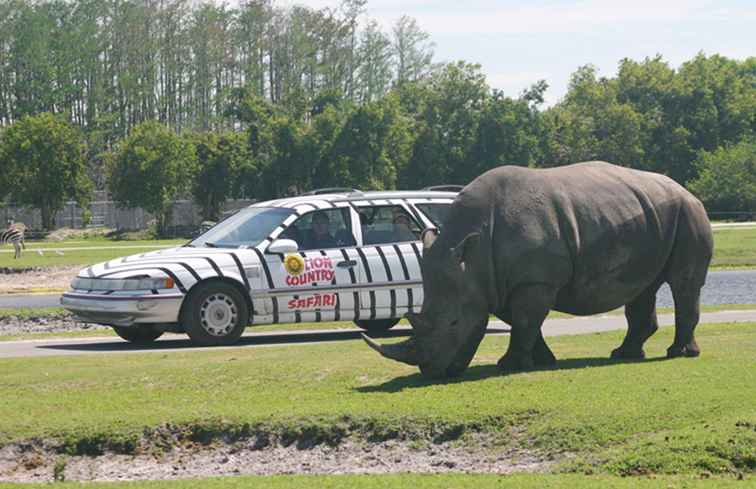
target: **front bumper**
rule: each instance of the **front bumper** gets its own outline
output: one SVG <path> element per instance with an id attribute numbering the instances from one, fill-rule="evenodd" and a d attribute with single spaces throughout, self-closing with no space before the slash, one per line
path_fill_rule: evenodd
<path id="1" fill-rule="evenodd" d="M 101 294 L 81 293 L 74 291 L 63 293 L 60 302 L 63 307 L 74 314 L 78 320 L 83 322 L 124 327 L 132 326 L 137 324 L 160 323 L 177 323 L 180 309 L 184 294 L 105 295 Z"/>

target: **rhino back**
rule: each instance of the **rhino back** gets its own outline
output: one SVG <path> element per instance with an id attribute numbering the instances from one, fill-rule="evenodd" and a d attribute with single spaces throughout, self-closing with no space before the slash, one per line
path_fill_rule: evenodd
<path id="1" fill-rule="evenodd" d="M 500 290 L 512 290 L 522 284 L 537 282 L 552 284 L 559 290 L 556 309 L 575 314 L 594 314 L 624 305 L 659 278 L 672 251 L 681 207 L 692 205 L 696 199 L 671 179 L 661 175 L 629 169 L 601 162 L 591 162 L 550 169 L 535 170 L 515 167 L 501 167 L 484 174 L 464 190 L 469 196 L 461 196 L 460 201 L 478 207 L 477 214 L 485 214 L 482 203 L 494 206 L 494 261 Z"/>

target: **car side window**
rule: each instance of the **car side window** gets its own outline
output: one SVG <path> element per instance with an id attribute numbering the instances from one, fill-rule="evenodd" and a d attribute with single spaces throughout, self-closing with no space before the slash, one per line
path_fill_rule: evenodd
<path id="1" fill-rule="evenodd" d="M 363 240 L 365 245 L 401 242 L 418 240 L 421 232 L 420 226 L 402 206 L 396 205 L 387 206 L 365 207 L 359 209 Z"/>
<path id="2" fill-rule="evenodd" d="M 422 204 L 414 204 L 424 215 L 428 217 L 433 224 L 440 230 L 451 208 L 451 204 L 447 203 L 426 203 Z"/>
<path id="3" fill-rule="evenodd" d="M 353 246 L 357 244 L 351 229 L 351 220 L 348 208 L 336 208 L 334 209 L 327 209 L 310 212 L 302 216 L 289 226 L 278 238 L 291 239 L 297 242 L 301 251 L 326 249 Z"/>

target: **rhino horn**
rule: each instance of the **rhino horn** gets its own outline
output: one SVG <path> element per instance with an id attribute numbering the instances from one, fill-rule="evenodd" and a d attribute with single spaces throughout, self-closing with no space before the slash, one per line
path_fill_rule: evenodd
<path id="1" fill-rule="evenodd" d="M 381 345 L 374 341 L 366 335 L 362 333 L 362 337 L 369 346 L 384 357 L 414 366 L 418 365 L 417 354 L 415 347 L 414 340 L 410 338 L 400 343 L 387 345 Z"/>

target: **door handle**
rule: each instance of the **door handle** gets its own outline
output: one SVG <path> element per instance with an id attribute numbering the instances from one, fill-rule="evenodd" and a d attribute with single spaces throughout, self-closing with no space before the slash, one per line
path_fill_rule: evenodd
<path id="1" fill-rule="evenodd" d="M 351 268 L 357 265 L 357 262 L 354 260 L 350 260 L 346 261 L 338 262 L 337 265 L 340 268 Z"/>

